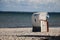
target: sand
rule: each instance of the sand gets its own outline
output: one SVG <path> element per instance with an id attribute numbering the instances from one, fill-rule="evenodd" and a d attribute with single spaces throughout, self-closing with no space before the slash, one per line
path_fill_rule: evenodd
<path id="1" fill-rule="evenodd" d="M 47 35 L 52 36 L 60 36 L 60 28 L 49 28 L 49 32 L 32 32 L 32 28 L 0 28 L 0 40 L 38 40 L 39 39 L 40 40 L 40 37 L 20 37 L 20 35 L 42 35 L 49 36 Z"/>
<path id="2" fill-rule="evenodd" d="M 60 35 L 60 28 L 49 28 L 49 32 L 32 32 L 32 28 L 0 28 L 0 35 L 34 35 L 32 34 L 37 35 L 56 35 L 56 36 Z"/>

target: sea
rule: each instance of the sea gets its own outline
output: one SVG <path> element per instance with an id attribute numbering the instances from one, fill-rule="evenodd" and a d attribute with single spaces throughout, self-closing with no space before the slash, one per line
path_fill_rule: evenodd
<path id="1" fill-rule="evenodd" d="M 32 14 L 36 12 L 0 12 L 0 28 L 16 28 L 29 27 L 27 28 L 32 27 Z M 48 12 L 49 16 L 49 17 L 48 21 L 49 27 L 60 27 L 60 12 Z"/>

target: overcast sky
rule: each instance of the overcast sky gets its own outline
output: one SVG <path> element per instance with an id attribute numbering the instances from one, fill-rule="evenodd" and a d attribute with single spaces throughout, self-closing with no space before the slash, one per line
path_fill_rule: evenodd
<path id="1" fill-rule="evenodd" d="M 36 12 L 60 12 L 60 0 L 0 0 L 0 11 L 23 11 Z"/>

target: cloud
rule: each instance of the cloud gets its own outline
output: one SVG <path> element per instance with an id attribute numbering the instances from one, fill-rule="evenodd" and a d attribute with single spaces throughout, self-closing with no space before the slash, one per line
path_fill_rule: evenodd
<path id="1" fill-rule="evenodd" d="M 29 0 L 29 2 L 38 3 L 42 3 L 40 4 L 44 3 L 48 3 L 53 1 L 50 0 Z"/>
<path id="2" fill-rule="evenodd" d="M 2 0 L 2 1 L 7 3 L 10 2 L 20 3 L 22 1 L 22 2 L 33 3 L 38 4 L 36 3 L 44 4 L 42 3 L 46 4 L 50 2 L 53 3 L 58 2 L 60 0 Z"/>
<path id="3" fill-rule="evenodd" d="M 36 5 L 39 4 L 43 4 L 54 3 L 59 3 L 60 0 L 1 0 L 1 2 L 7 3 L 11 3 L 20 4 L 21 3 L 28 4 L 32 5 L 32 4 Z"/>
<path id="4" fill-rule="evenodd" d="M 60 11 L 60 0 L 0 0 L 0 4 L 1 2 L 0 6 L 1 4 L 0 11 L 1 9 L 6 10 L 10 10 L 8 11 L 13 10 L 14 12 L 14 10 L 18 11 L 17 10 L 21 11 L 19 10 L 28 11 Z"/>
<path id="5" fill-rule="evenodd" d="M 51 2 L 52 3 L 58 2 L 60 0 L 24 0 L 30 3 L 34 3 L 37 4 L 37 3 L 42 4 L 46 4 Z"/>

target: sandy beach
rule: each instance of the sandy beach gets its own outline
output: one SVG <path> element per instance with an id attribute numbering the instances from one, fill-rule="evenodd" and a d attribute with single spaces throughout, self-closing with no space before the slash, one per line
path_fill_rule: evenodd
<path id="1" fill-rule="evenodd" d="M 0 35 L 34 35 L 32 34 L 37 35 L 53 35 L 57 36 L 60 35 L 60 28 L 59 27 L 57 28 L 49 28 L 49 32 L 32 32 L 32 28 L 0 28 Z"/>
<path id="2" fill-rule="evenodd" d="M 32 32 L 32 28 L 0 28 L 0 39 L 3 40 L 16 40 L 14 39 L 19 40 L 23 40 L 25 38 L 25 40 L 26 40 L 30 39 L 28 40 L 34 39 L 35 39 L 35 40 L 40 38 L 41 37 L 37 37 L 40 35 L 49 36 L 60 36 L 60 28 L 49 28 L 49 32 Z M 32 36 L 34 37 L 27 37 L 29 36 L 25 37 L 27 36 L 23 37 L 20 37 L 23 35 L 36 35 L 38 36 L 36 37 Z"/>

